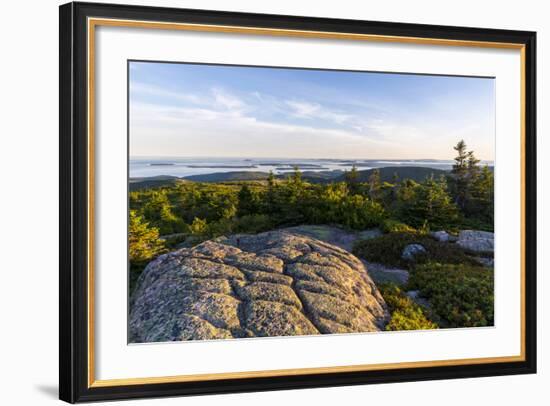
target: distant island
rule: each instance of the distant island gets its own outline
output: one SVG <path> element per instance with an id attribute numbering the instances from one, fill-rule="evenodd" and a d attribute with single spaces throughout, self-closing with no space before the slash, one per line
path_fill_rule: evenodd
<path id="1" fill-rule="evenodd" d="M 238 169 L 251 168 L 255 168 L 258 166 L 254 165 L 185 165 L 189 168 L 211 168 L 216 169 L 214 168 Z"/>
<path id="2" fill-rule="evenodd" d="M 449 169 L 437 169 L 444 161 L 371 161 L 368 165 L 387 165 L 363 170 L 355 160 L 314 161 L 262 160 L 248 158 L 251 165 L 237 165 L 237 158 L 224 165 L 217 158 L 205 163 L 187 163 L 185 167 L 207 172 L 184 176 L 159 175 L 129 178 L 129 204 L 130 290 L 134 292 L 131 303 L 130 338 L 132 342 L 154 341 L 161 336 L 168 340 L 231 338 L 265 336 L 489 326 L 494 324 L 493 306 L 494 192 L 493 168 L 482 164 L 461 140 L 454 148 L 458 154 Z M 168 306 L 170 314 L 180 316 L 182 305 L 181 327 L 176 327 L 159 313 L 155 323 L 144 323 L 150 312 L 151 306 Z M 201 305 L 219 302 L 214 313 L 203 313 Z M 255 168 L 259 166 L 270 170 L 233 170 Z M 180 301 L 180 289 L 189 298 Z"/>
<path id="3" fill-rule="evenodd" d="M 207 182 L 250 181 L 267 180 L 269 176 L 269 172 L 257 171 L 231 171 L 229 172 L 216 172 L 182 177 L 168 176 L 144 177 L 130 179 L 130 189 L 135 190 L 153 185 L 157 186 L 173 184 L 178 180 L 198 182 Z M 420 167 L 399 166 L 397 167 L 392 166 L 373 169 L 363 170 L 357 170 L 357 179 L 361 182 L 366 182 L 375 171 L 378 171 L 381 181 L 388 182 L 396 179 L 409 179 L 420 182 L 431 176 L 437 177 L 443 175 L 449 174 L 450 171 L 432 168 Z M 302 177 L 305 181 L 316 183 L 341 182 L 345 180 L 346 173 L 342 170 L 333 170 L 329 171 L 306 171 L 302 172 Z M 284 179 L 289 176 L 289 173 L 275 174 L 276 179 Z M 288 168 L 290 175 L 295 169 Z"/>

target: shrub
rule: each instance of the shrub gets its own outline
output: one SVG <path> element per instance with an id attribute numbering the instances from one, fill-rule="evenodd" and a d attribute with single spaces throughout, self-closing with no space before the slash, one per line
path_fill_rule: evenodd
<path id="1" fill-rule="evenodd" d="M 414 233 L 415 229 L 412 227 L 406 224 L 393 219 L 385 219 L 381 224 L 381 230 L 385 233 L 407 232 Z"/>
<path id="2" fill-rule="evenodd" d="M 438 328 L 436 324 L 429 320 L 426 316 L 424 309 L 405 294 L 399 287 L 394 284 L 380 284 L 379 289 L 391 312 L 391 318 L 389 322 L 386 326 L 386 330 L 390 331 L 409 330 L 417 330 L 434 329 Z"/>
<path id="3" fill-rule="evenodd" d="M 209 238 L 217 237 L 223 235 L 231 234 L 234 229 L 234 221 L 231 219 L 222 218 L 220 220 L 209 223 L 207 227 L 207 234 Z"/>
<path id="4" fill-rule="evenodd" d="M 130 267 L 129 278 L 130 292 L 132 292 L 139 276 L 149 261 L 166 251 L 165 242 L 159 238 L 159 230 L 155 227 L 150 227 L 149 223 L 144 221 L 143 217 L 137 214 L 135 210 L 130 210 L 128 233 L 129 263 Z"/>
<path id="5" fill-rule="evenodd" d="M 302 215 L 302 223 L 317 224 L 338 224 L 350 229 L 361 230 L 372 227 L 376 227 L 385 219 L 387 215 L 382 205 L 366 196 L 358 195 L 349 195 L 345 184 L 340 183 L 323 186 L 315 186 L 316 189 L 304 194 L 302 202 L 297 208 L 291 210 L 292 213 L 298 210 Z"/>
<path id="6" fill-rule="evenodd" d="M 236 223 L 235 227 L 238 232 L 253 233 L 257 233 L 269 230 L 273 227 L 273 223 L 270 216 L 262 214 L 253 214 L 251 215 L 246 215 L 236 219 Z"/>
<path id="7" fill-rule="evenodd" d="M 429 227 L 435 229 L 447 229 L 456 227 L 461 217 L 458 207 L 455 205 L 447 191 L 447 184 L 444 176 L 437 180 L 432 177 L 420 183 L 409 180 L 404 181 L 399 185 L 397 195 L 397 205 L 396 216 L 402 221 L 415 227 L 420 227 L 425 224 Z"/>
<path id="8" fill-rule="evenodd" d="M 341 224 L 352 229 L 362 230 L 363 229 L 377 226 L 385 217 L 385 212 L 382 206 L 378 203 L 372 200 L 359 195 L 347 196 L 340 204 L 341 208 L 342 216 L 336 220 Z"/>
<path id="9" fill-rule="evenodd" d="M 159 229 L 160 234 L 164 235 L 182 232 L 186 231 L 186 226 L 183 220 L 174 214 L 172 206 L 169 200 L 166 190 L 161 190 L 159 191 L 151 191 L 149 198 L 143 206 L 143 214 L 146 220 Z"/>
<path id="10" fill-rule="evenodd" d="M 162 237 L 164 238 L 165 246 L 169 249 L 174 249 L 179 245 L 186 241 L 186 240 L 189 236 L 189 233 L 180 233 Z"/>
<path id="11" fill-rule="evenodd" d="M 130 210 L 129 224 L 128 229 L 129 253 L 129 258 L 132 263 L 145 263 L 165 251 L 164 241 L 159 238 L 159 232 L 158 228 L 149 226 L 149 223 L 144 221 L 143 217 L 139 216 L 134 210 Z"/>
<path id="12" fill-rule="evenodd" d="M 193 221 L 189 227 L 191 234 L 198 236 L 204 236 L 206 235 L 208 231 L 208 227 L 207 222 L 205 219 L 200 219 L 202 218 L 195 217 Z"/>
<path id="13" fill-rule="evenodd" d="M 494 322 L 494 281 L 492 268 L 460 264 L 450 264 L 428 263 L 415 267 L 411 273 L 408 285 L 409 289 L 418 289 L 421 295 L 429 300 L 434 313 L 441 318 L 445 327 L 469 327 L 492 326 Z"/>
<path id="14" fill-rule="evenodd" d="M 358 241 L 354 246 L 352 253 L 369 261 L 391 266 L 407 268 L 414 264 L 401 258 L 404 247 L 410 244 L 420 244 L 426 249 L 426 253 L 416 254 L 414 263 L 419 264 L 429 262 L 435 262 L 455 264 L 469 264 L 473 265 L 478 264 L 473 258 L 469 257 L 463 249 L 457 245 L 440 242 L 425 234 L 408 232 L 406 233 L 391 233 L 372 239 Z"/>

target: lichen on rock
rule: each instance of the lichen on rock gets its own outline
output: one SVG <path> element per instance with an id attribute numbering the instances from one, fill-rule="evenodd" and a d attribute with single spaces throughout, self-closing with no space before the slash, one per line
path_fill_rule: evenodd
<path id="1" fill-rule="evenodd" d="M 471 251 L 478 252 L 485 252 L 490 253 L 494 252 L 494 233 L 485 231 L 469 230 L 460 231 L 457 243 L 460 246 L 464 249 Z"/>
<path id="2" fill-rule="evenodd" d="M 384 301 L 362 262 L 345 250 L 314 238 L 283 230 L 277 230 L 254 235 L 235 235 L 207 241 L 192 248 L 185 248 L 160 256 L 149 264 L 140 277 L 132 297 L 129 318 L 130 342 L 149 342 L 214 339 L 363 332 L 383 330 L 388 318 L 388 311 Z"/>

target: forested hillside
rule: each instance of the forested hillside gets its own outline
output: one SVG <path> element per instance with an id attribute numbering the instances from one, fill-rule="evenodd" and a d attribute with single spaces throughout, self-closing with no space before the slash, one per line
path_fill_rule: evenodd
<path id="1" fill-rule="evenodd" d="M 481 167 L 473 152 L 468 150 L 462 141 L 454 147 L 457 153 L 453 169 L 449 172 L 417 167 L 386 168 L 361 171 L 354 168 L 330 182 L 309 182 L 298 168 L 281 179 L 270 173 L 265 177 L 252 173 L 258 180 L 233 180 L 248 172 L 228 173 L 225 181 L 207 182 L 202 174 L 199 182 L 169 178 L 139 180 L 140 187 L 131 186 L 129 230 L 132 282 L 149 261 L 161 253 L 182 246 L 191 247 L 205 240 L 237 233 L 257 233 L 296 225 L 335 225 L 345 229 L 358 231 L 377 228 L 389 236 L 376 247 L 377 252 L 389 252 L 396 247 L 396 252 L 400 252 L 409 243 L 421 240 L 426 247 L 430 247 L 428 232 L 444 230 L 452 234 L 465 229 L 493 231 L 494 189 L 493 171 L 487 166 Z M 457 248 L 448 249 L 439 245 L 432 249 L 436 259 L 448 273 L 458 266 L 466 278 L 475 278 L 476 273 L 468 268 L 473 263 Z M 396 307 L 404 299 L 391 288 L 385 288 L 388 298 L 394 297 Z M 356 253 L 370 260 L 368 247 L 359 244 Z M 415 283 L 420 284 L 426 274 L 413 273 Z M 475 316 L 482 325 L 490 320 L 484 314 Z M 379 260 L 391 263 L 395 259 L 383 257 Z M 431 326 L 428 321 L 413 326 Z"/>

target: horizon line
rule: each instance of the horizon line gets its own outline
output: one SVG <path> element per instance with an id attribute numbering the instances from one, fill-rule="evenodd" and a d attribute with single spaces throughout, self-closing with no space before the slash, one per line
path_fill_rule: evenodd
<path id="1" fill-rule="evenodd" d="M 310 157 L 288 157 L 266 156 L 210 156 L 206 155 L 200 156 L 181 156 L 159 155 L 136 155 L 132 156 L 128 156 L 129 160 L 136 159 L 156 158 L 169 159 L 202 159 L 206 158 L 211 159 L 269 159 L 294 160 L 323 160 L 340 161 L 351 160 L 382 161 L 384 160 L 391 161 L 453 161 L 455 158 L 391 158 L 387 157 L 377 158 L 354 158 L 350 157 L 344 158 L 332 158 L 324 157 L 320 158 Z M 494 159 L 489 159 L 477 158 L 482 161 L 494 162 Z"/>

